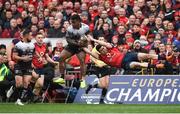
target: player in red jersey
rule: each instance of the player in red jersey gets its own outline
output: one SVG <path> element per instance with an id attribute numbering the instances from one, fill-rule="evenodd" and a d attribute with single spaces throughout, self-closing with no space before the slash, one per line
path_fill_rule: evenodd
<path id="1" fill-rule="evenodd" d="M 147 68 L 149 67 L 149 63 L 147 62 L 139 62 L 148 59 L 158 59 L 158 55 L 152 54 L 140 53 L 130 52 L 126 53 L 126 54 L 121 52 L 116 48 L 114 48 L 112 44 L 105 42 L 94 39 L 92 37 L 88 37 L 90 38 L 89 40 L 93 41 L 99 44 L 99 45 L 96 46 L 97 51 L 99 51 L 99 52 L 98 56 L 97 54 L 95 55 L 90 52 L 86 51 L 88 50 L 84 48 L 84 52 L 85 51 L 98 59 L 102 60 L 103 61 L 107 64 L 113 67 L 122 68 L 124 68 L 126 70 L 131 68 L 142 67 Z"/>
<path id="2" fill-rule="evenodd" d="M 58 64 L 58 62 L 56 62 L 49 57 L 48 52 L 48 48 L 46 44 L 46 43 L 43 42 L 44 36 L 42 33 L 38 33 L 36 36 L 35 41 L 36 39 L 36 43 L 34 44 L 35 48 L 35 54 L 33 56 L 32 62 L 33 70 L 34 68 L 32 75 L 33 73 L 33 76 L 36 80 L 35 86 L 33 92 L 36 95 L 34 96 L 39 96 L 40 91 L 44 84 L 46 86 L 52 79 L 54 75 L 54 70 L 52 66 L 48 64 L 48 62 L 54 64 Z"/>

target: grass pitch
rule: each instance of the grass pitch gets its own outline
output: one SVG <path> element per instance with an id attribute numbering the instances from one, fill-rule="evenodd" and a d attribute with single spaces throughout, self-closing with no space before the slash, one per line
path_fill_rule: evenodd
<path id="1" fill-rule="evenodd" d="M 28 104 L 24 106 L 18 106 L 14 104 L 10 103 L 3 103 L 1 104 L 0 105 L 0 113 L 180 113 L 180 105 L 154 105 L 148 104 L 150 105 L 128 104 L 115 104 L 111 105 L 103 104 L 105 105 L 99 104 L 101 105 L 96 104 L 92 105 L 88 104 Z"/>

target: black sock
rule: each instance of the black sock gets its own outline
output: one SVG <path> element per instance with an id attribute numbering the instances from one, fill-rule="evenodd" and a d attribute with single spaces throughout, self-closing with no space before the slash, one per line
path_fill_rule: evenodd
<path id="1" fill-rule="evenodd" d="M 20 99 L 21 99 L 21 96 L 23 89 L 22 87 L 16 87 L 17 92 L 18 94 L 17 98 Z"/>
<path id="2" fill-rule="evenodd" d="M 107 90 L 108 89 L 104 88 L 102 90 L 100 101 L 104 101 L 105 95 L 106 97 Z"/>
<path id="3" fill-rule="evenodd" d="M 100 88 L 99 85 L 100 84 L 96 84 L 92 85 L 92 88 Z"/>
<path id="4" fill-rule="evenodd" d="M 25 87 L 22 91 L 22 93 L 20 99 L 23 99 L 27 93 L 28 91 L 27 87 L 26 89 Z"/>

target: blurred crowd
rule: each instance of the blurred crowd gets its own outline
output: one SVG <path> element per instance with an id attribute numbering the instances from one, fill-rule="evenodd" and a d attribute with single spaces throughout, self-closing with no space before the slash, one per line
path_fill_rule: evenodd
<path id="1" fill-rule="evenodd" d="M 179 58 L 177 53 L 174 54 L 174 52 L 179 52 L 180 48 L 180 40 L 179 17 L 180 13 L 179 8 L 180 7 L 179 0 L 80 0 L 37 0 L 0 0 L 0 38 L 20 38 L 20 33 L 23 29 L 28 28 L 31 30 L 32 37 L 35 37 L 39 31 L 43 31 L 47 38 L 64 38 L 66 33 L 66 29 L 70 24 L 69 20 L 71 15 L 76 13 L 80 15 L 83 23 L 88 24 L 91 32 L 94 38 L 104 37 L 106 41 L 114 44 L 120 51 L 125 52 L 130 51 L 152 53 L 160 54 L 165 60 L 166 56 L 172 65 L 178 66 Z"/>
<path id="2" fill-rule="evenodd" d="M 179 74 L 180 50 L 180 27 L 179 19 L 180 13 L 179 9 L 180 7 L 179 0 L 0 0 L 0 38 L 15 38 L 12 43 L 15 44 L 16 40 L 20 40 L 21 36 L 21 31 L 28 28 L 31 32 L 31 36 L 34 38 L 40 31 L 48 39 L 49 55 L 55 60 L 57 55 L 63 50 L 63 45 L 60 39 L 65 39 L 66 31 L 70 24 L 70 16 L 74 14 L 79 14 L 83 23 L 89 25 L 90 31 L 92 35 L 95 39 L 104 39 L 108 42 L 112 43 L 119 51 L 123 53 L 130 52 L 135 52 L 152 53 L 160 55 L 160 59 L 156 61 L 148 61 L 155 66 L 156 70 L 155 74 Z M 5 56 L 6 50 L 6 46 L 0 41 L 0 63 L 8 63 L 7 65 L 10 70 L 14 69 L 9 59 L 1 56 L 1 55 Z M 76 56 L 74 56 L 67 62 L 73 67 L 80 66 Z M 55 38 L 59 39 L 54 48 L 52 49 L 50 42 L 49 42 L 51 38 Z M 88 64 L 91 62 L 88 54 L 85 62 Z M 88 47 L 91 51 L 94 44 L 89 44 Z M 12 79 L 7 79 L 11 81 Z"/>

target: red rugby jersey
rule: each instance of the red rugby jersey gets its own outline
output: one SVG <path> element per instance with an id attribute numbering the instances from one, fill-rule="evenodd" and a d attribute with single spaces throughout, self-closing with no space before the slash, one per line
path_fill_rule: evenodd
<path id="1" fill-rule="evenodd" d="M 35 55 L 33 57 L 32 61 L 33 65 L 37 68 L 43 68 L 43 64 L 44 66 L 43 61 L 41 61 L 39 60 L 39 56 L 40 56 L 44 59 L 45 59 L 45 55 L 47 52 L 47 47 L 45 43 L 40 46 L 36 43 L 34 44 L 35 46 Z"/>
<path id="2" fill-rule="evenodd" d="M 118 49 L 113 47 L 113 48 L 108 49 L 108 53 L 104 55 L 100 54 L 99 56 L 100 60 L 104 61 L 105 63 L 113 67 L 115 67 L 120 68 L 122 63 L 123 57 L 124 59 L 125 54 L 120 52 Z"/>

